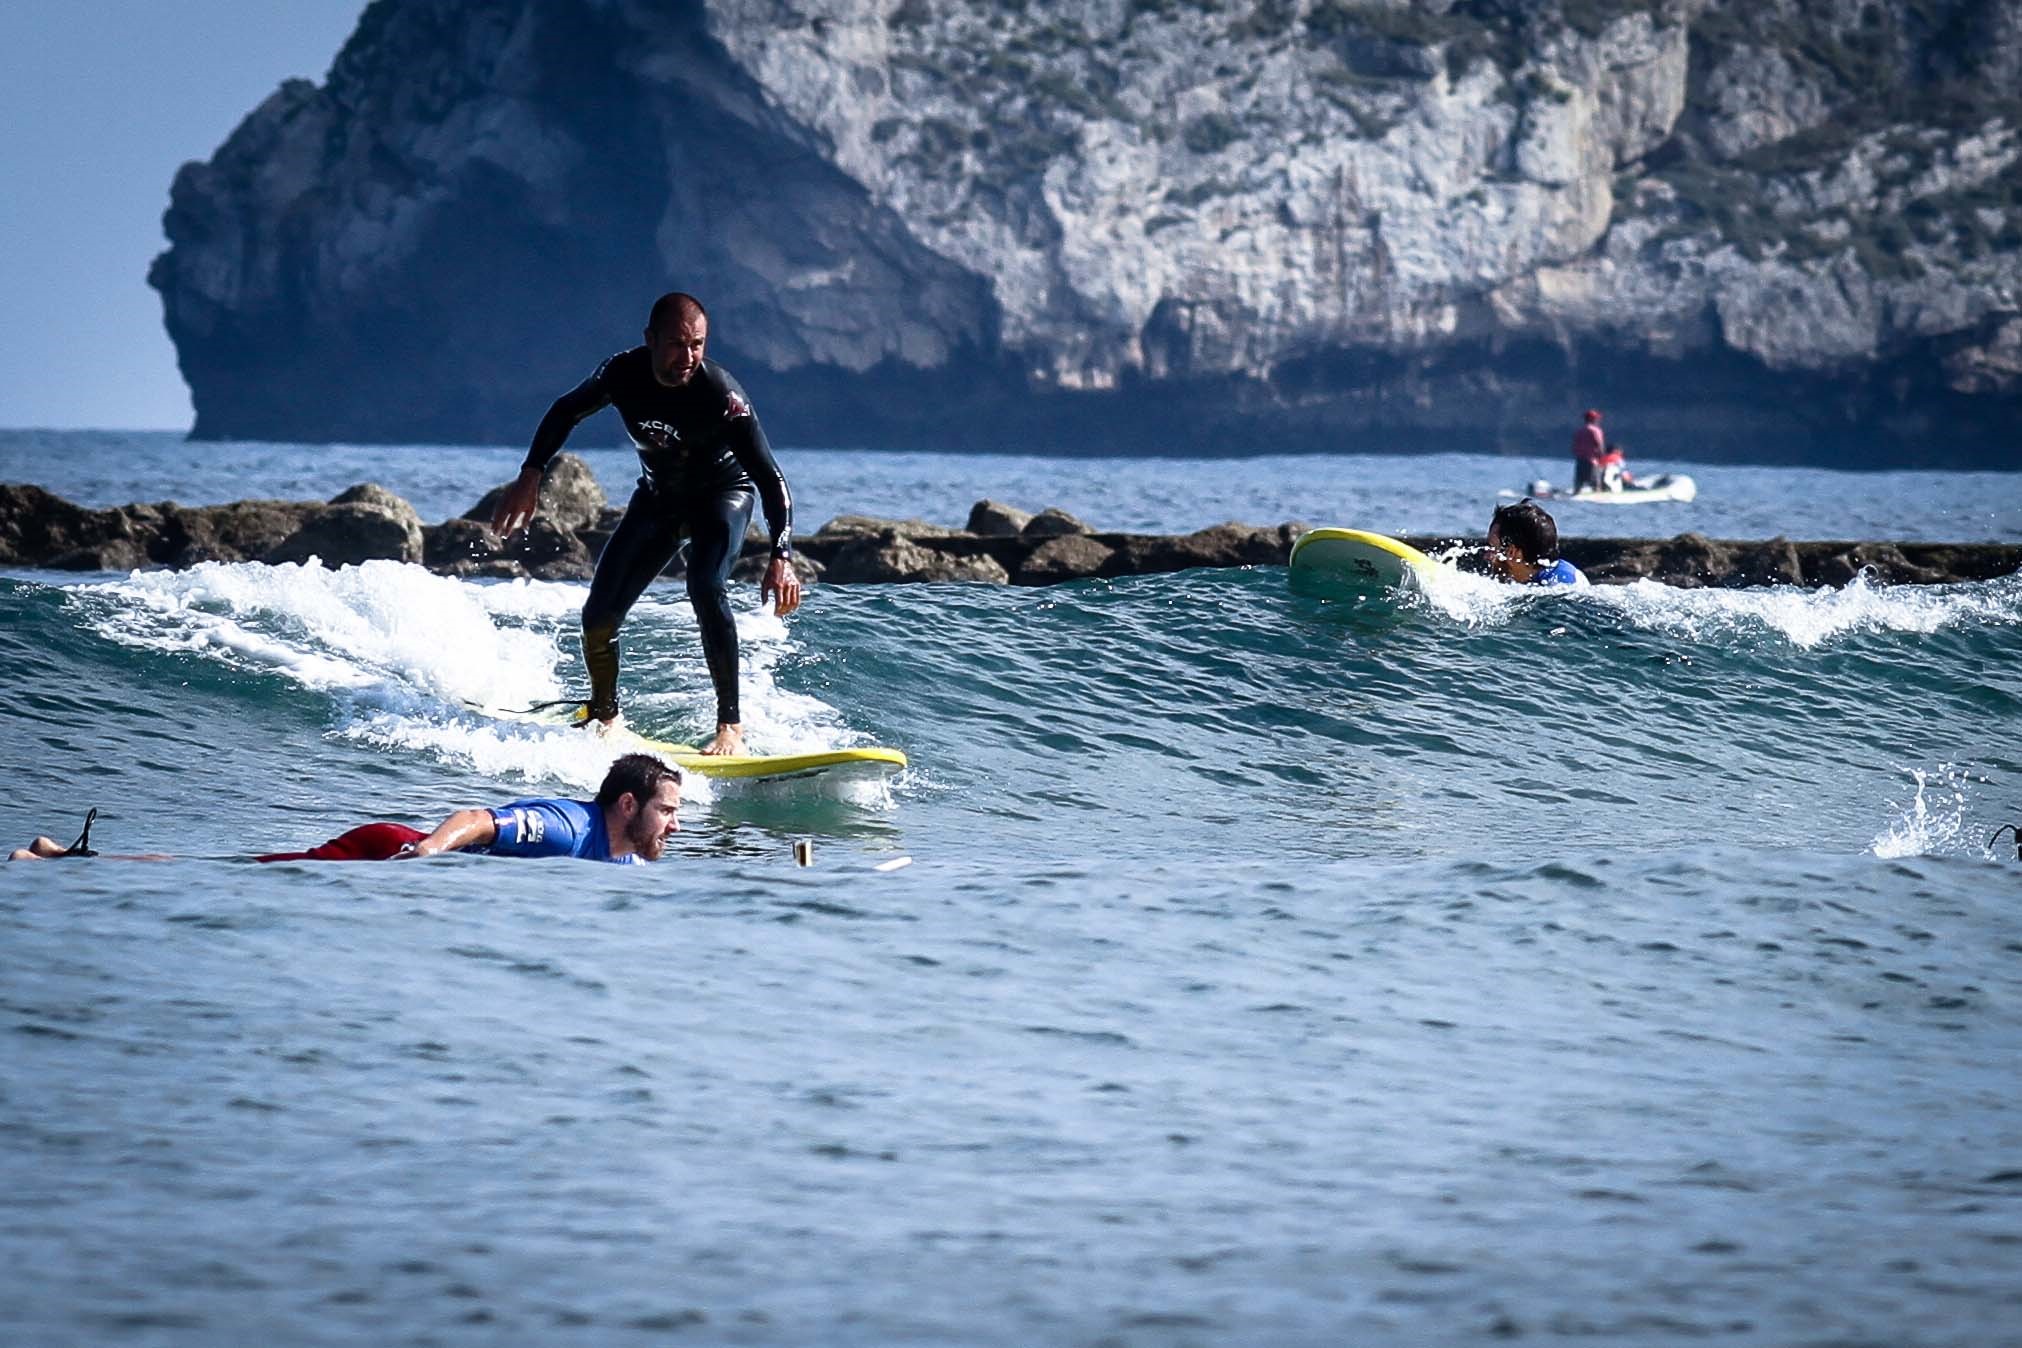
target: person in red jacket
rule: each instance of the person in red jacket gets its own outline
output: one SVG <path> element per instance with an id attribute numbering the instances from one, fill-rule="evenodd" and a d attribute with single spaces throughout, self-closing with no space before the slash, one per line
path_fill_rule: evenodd
<path id="1" fill-rule="evenodd" d="M 1608 444 L 1606 451 L 1596 465 L 1599 478 L 1598 490 L 1617 491 L 1637 485 L 1635 477 L 1627 471 L 1625 453 L 1622 446 L 1617 442 Z"/>

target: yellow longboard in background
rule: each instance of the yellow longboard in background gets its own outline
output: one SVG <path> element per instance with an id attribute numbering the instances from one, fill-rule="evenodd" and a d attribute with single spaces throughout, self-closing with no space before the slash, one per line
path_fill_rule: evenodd
<path id="1" fill-rule="evenodd" d="M 1329 527 L 1310 530 L 1295 541 L 1289 556 L 1290 581 L 1295 589 L 1320 592 L 1373 591 L 1422 586 L 1452 568 L 1403 542 L 1384 535 L 1354 529 Z"/>

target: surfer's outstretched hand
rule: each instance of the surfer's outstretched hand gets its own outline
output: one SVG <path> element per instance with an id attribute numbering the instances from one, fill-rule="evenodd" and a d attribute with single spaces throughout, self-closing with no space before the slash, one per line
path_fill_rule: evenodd
<path id="1" fill-rule="evenodd" d="M 797 573 L 788 559 L 775 556 L 770 562 L 761 583 L 761 602 L 768 597 L 775 598 L 775 614 L 783 618 L 796 610 L 800 603 L 802 587 Z"/>
<path id="2" fill-rule="evenodd" d="M 539 469 L 525 468 L 507 489 L 495 510 L 490 526 L 504 539 L 509 540 L 514 533 L 529 524 L 538 507 L 541 476 Z"/>

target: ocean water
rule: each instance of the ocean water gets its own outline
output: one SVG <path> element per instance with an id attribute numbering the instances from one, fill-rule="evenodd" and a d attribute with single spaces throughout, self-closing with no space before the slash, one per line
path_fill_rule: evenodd
<path id="1" fill-rule="evenodd" d="M 1214 460 L 858 452 L 783 448 L 779 452 L 795 493 L 798 531 L 807 532 L 840 513 L 857 513 L 961 527 L 975 501 L 988 497 L 1032 512 L 1055 505 L 1106 531 L 1185 532 L 1227 521 L 1348 525 L 1391 534 L 1482 533 L 1500 491 L 1522 492 L 1537 478 L 1567 486 L 1572 466 L 1563 453 L 1268 456 Z M 352 485 L 374 480 L 406 497 L 429 523 L 457 516 L 516 472 L 525 447 L 193 444 L 170 432 L 0 431 L 0 482 L 31 482 L 92 508 L 155 500 L 208 505 L 263 495 L 284 499 L 328 499 Z M 1572 536 L 1668 537 L 1691 530 L 1714 538 L 1869 539 L 1938 542 L 2022 542 L 2022 441 L 2017 444 L 2013 472 L 1878 472 L 1632 461 L 1634 472 L 1688 472 L 1700 489 L 1696 501 L 1628 506 L 1567 503 L 1555 507 L 1562 533 Z M 628 501 L 639 464 L 606 413 L 584 424 L 569 447 L 588 462 L 614 505 Z"/>
<path id="2" fill-rule="evenodd" d="M 578 688 L 580 584 L 472 583 L 380 563 L 341 571 L 249 565 L 127 575 L 0 575 L 0 655 L 13 687 L 0 728 L 0 841 L 73 836 L 92 806 L 99 849 L 175 856 L 0 867 L 0 1340 L 10 1344 L 1316 1345 L 1540 1342 L 1975 1345 L 2022 1342 L 2022 863 L 1997 827 L 2022 820 L 2022 577 L 1959 587 L 1525 593 L 1466 578 L 1447 592 L 1358 603 L 1290 594 L 1281 568 L 1201 571 L 1048 587 L 820 587 L 783 623 L 739 589 L 749 737 L 763 750 L 884 742 L 913 760 L 889 791 L 698 787 L 667 860 L 651 869 L 461 857 L 393 865 L 253 866 L 244 853 L 304 846 L 368 818 L 430 824 L 457 807 L 592 789 L 605 764 L 594 740 L 472 712 Z M 786 452 L 804 521 L 852 511 L 959 522 L 975 498 L 1064 507 L 1103 527 L 1183 530 L 1230 517 L 1465 531 L 1530 470 L 1484 458 L 1106 462 Z M 437 518 L 459 512 L 517 461 L 514 451 L 186 445 L 169 437 L 0 434 L 0 472 L 91 503 L 318 496 L 377 479 Z M 1858 476 L 1689 467 L 1706 498 L 1593 532 L 2014 540 L 2018 474 Z M 625 684 L 634 724 L 670 737 L 703 730 L 710 696 L 682 591 L 656 586 L 627 625 Z M 615 496 L 624 460 L 592 455 Z"/>

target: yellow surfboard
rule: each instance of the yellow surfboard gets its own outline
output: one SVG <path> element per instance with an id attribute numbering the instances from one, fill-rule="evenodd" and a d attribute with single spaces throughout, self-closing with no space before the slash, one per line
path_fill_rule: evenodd
<path id="1" fill-rule="evenodd" d="M 1321 592 L 1370 591 L 1424 586 L 1449 566 L 1394 538 L 1371 532 L 1345 528 L 1327 527 L 1310 530 L 1295 541 L 1289 556 L 1290 581 L 1297 590 Z"/>
<path id="2" fill-rule="evenodd" d="M 907 768 L 908 758 L 901 750 L 875 746 L 855 747 L 789 754 L 703 755 L 693 746 L 644 736 L 620 725 L 602 732 L 602 739 L 617 752 L 652 752 L 687 772 L 722 781 L 777 781 L 823 777 L 845 780 L 880 780 Z M 574 725 L 585 719 L 586 711 L 581 705 L 505 712 L 485 707 L 487 713 L 505 718 L 554 725 Z"/>

